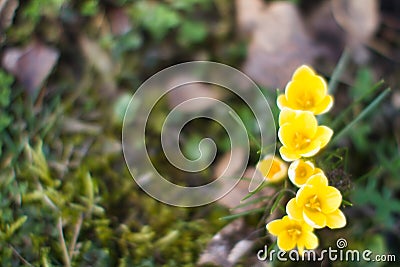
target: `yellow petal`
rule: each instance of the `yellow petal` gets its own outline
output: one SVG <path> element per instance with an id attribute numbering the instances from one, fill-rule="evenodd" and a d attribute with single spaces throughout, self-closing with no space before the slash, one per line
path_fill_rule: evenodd
<path id="1" fill-rule="evenodd" d="M 278 235 L 277 244 L 280 249 L 283 250 L 287 251 L 293 249 L 296 245 L 296 240 L 293 239 L 287 232 L 288 231 L 285 231 Z"/>
<path id="2" fill-rule="evenodd" d="M 306 184 L 309 185 L 311 185 L 316 188 L 321 189 L 327 186 L 328 186 L 328 180 L 324 174 L 322 173 L 318 173 L 310 177 Z"/>
<path id="3" fill-rule="evenodd" d="M 323 174 L 324 175 L 323 171 L 319 168 L 315 168 L 314 171 L 313 175 L 318 174 Z"/>
<path id="4" fill-rule="evenodd" d="M 296 197 L 296 202 L 298 206 L 304 207 L 304 206 L 312 196 L 313 197 L 318 194 L 318 189 L 313 186 L 309 185 L 308 181 L 307 183 L 300 188 L 297 192 Z"/>
<path id="5" fill-rule="evenodd" d="M 303 208 L 303 217 L 305 222 L 314 228 L 318 228 L 316 229 L 322 228 L 326 226 L 327 219 L 325 215 L 323 213 L 313 210 L 305 208 L 304 210 Z"/>
<path id="6" fill-rule="evenodd" d="M 288 162 L 293 161 L 300 158 L 301 156 L 294 151 L 287 148 L 288 147 L 282 146 L 279 151 L 282 159 Z"/>
<path id="7" fill-rule="evenodd" d="M 304 243 L 300 240 L 298 240 L 297 243 L 297 249 L 299 253 L 299 255 L 303 255 L 304 251 Z"/>
<path id="8" fill-rule="evenodd" d="M 315 139 L 320 141 L 322 143 L 320 144 L 321 148 L 322 148 L 326 146 L 330 140 L 333 134 L 333 130 L 328 127 L 324 126 L 318 126 L 317 129 L 316 136 L 315 134 Z"/>
<path id="9" fill-rule="evenodd" d="M 286 123 L 293 122 L 295 119 L 296 115 L 296 111 L 292 110 L 288 108 L 283 108 L 280 113 L 279 116 L 279 125 L 281 126 Z M 279 100 L 279 97 L 278 98 Z"/>
<path id="10" fill-rule="evenodd" d="M 295 135 L 296 133 L 294 128 L 288 123 L 287 123 L 280 127 L 280 128 L 278 132 L 278 137 L 281 143 L 285 146 L 291 147 L 292 145 L 292 141 L 295 137 Z"/>
<path id="11" fill-rule="evenodd" d="M 319 103 L 318 104 L 315 108 L 314 113 L 315 115 L 319 115 L 325 113 L 330 110 L 333 105 L 334 101 L 332 96 L 328 95 L 326 95 L 323 100 Z"/>
<path id="12" fill-rule="evenodd" d="M 326 214 L 327 222 L 327 226 L 332 229 L 341 228 L 345 226 L 346 224 L 346 219 L 343 213 L 343 212 L 338 209 L 332 213 Z"/>
<path id="13" fill-rule="evenodd" d="M 303 112 L 298 112 L 298 113 L 295 119 L 292 123 L 297 132 L 300 132 L 307 136 L 311 138 L 316 135 L 318 126 L 317 128 L 318 123 L 316 118 L 315 117 L 311 112 L 307 111 L 301 111 Z"/>
<path id="14" fill-rule="evenodd" d="M 327 186 L 319 191 L 319 198 L 321 206 L 322 212 L 326 213 L 331 213 L 339 208 L 340 205 L 342 201 L 342 196 L 339 190 L 331 186 Z"/>
<path id="15" fill-rule="evenodd" d="M 289 104 L 287 100 L 285 95 L 283 94 L 284 95 L 279 95 L 277 99 L 277 105 L 279 109 L 283 110 L 284 108 L 288 108 L 289 106 Z"/>
<path id="16" fill-rule="evenodd" d="M 315 75 L 315 71 L 313 69 L 306 65 L 301 65 L 303 66 L 298 67 L 295 71 L 293 75 L 292 80 L 297 80 L 299 81 L 307 79 L 311 76 L 313 76 Z"/>
<path id="17" fill-rule="evenodd" d="M 318 246 L 319 242 L 317 237 L 314 233 L 310 232 L 306 232 L 304 233 L 303 234 L 301 240 L 304 244 L 307 249 L 314 249 Z"/>
<path id="18" fill-rule="evenodd" d="M 318 153 L 321 147 L 321 142 L 318 140 L 313 140 L 309 145 L 301 150 L 298 151 L 299 154 L 304 157 L 311 157 Z"/>
<path id="19" fill-rule="evenodd" d="M 301 223 L 302 231 L 305 232 L 313 232 L 314 228 L 309 225 L 302 220 L 302 225 Z"/>
<path id="20" fill-rule="evenodd" d="M 314 174 L 314 166 L 310 161 L 304 162 L 304 161 L 300 159 L 295 161 L 289 166 L 288 171 L 288 176 L 292 183 L 299 187 L 305 183 L 307 183 L 306 182 L 310 176 Z"/>
<path id="21" fill-rule="evenodd" d="M 302 211 L 303 207 L 300 206 L 300 207 L 296 205 L 296 200 L 297 199 L 293 198 L 287 203 L 286 208 L 286 213 L 288 214 L 289 218 L 296 220 L 303 220 L 303 216 Z"/>
<path id="22" fill-rule="evenodd" d="M 285 230 L 286 226 L 282 221 L 281 219 L 277 219 L 270 222 L 266 225 L 266 227 L 269 233 L 274 234 L 272 235 L 278 236 L 281 232 Z"/>

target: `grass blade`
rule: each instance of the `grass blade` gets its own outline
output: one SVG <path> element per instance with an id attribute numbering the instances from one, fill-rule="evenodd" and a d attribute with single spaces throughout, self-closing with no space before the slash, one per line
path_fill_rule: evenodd
<path id="1" fill-rule="evenodd" d="M 246 211 L 239 213 L 226 216 L 220 218 L 220 220 L 229 220 L 234 219 L 245 216 L 246 215 L 262 212 L 266 211 L 265 210 L 265 207 L 261 207 L 263 208 L 259 208 Z"/>
<path id="2" fill-rule="evenodd" d="M 334 94 L 336 89 L 339 82 L 339 80 L 345 69 L 349 61 L 350 55 L 349 50 L 346 48 L 343 52 L 336 67 L 333 72 L 331 77 L 329 81 L 328 88 L 328 93 L 333 95 Z"/>
<path id="3" fill-rule="evenodd" d="M 371 103 L 352 121 L 337 134 L 336 134 L 331 143 L 332 144 L 336 143 L 340 138 L 347 134 L 348 131 L 357 123 L 365 117 L 376 108 L 389 93 L 390 93 L 391 89 L 387 88 Z"/>

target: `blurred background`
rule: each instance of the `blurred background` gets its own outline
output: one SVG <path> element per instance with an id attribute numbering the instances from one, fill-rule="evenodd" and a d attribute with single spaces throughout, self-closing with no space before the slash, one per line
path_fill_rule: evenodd
<path id="1" fill-rule="evenodd" d="M 332 126 L 337 132 L 368 108 L 370 112 L 336 143 L 331 155 L 330 182 L 342 190 L 345 199 L 353 204 L 344 209 L 348 222 L 345 228 L 333 231 L 319 230 L 320 249 L 335 245 L 338 238 L 346 238 L 349 249 L 368 249 L 377 254 L 393 254 L 400 261 L 400 82 L 400 2 L 393 0 L 297 0 L 287 1 L 253 0 L 0 0 L 0 261 L 3 266 L 301 266 L 300 263 L 261 262 L 255 257 L 258 250 L 274 242 L 265 230 L 265 223 L 270 220 L 270 200 L 276 191 L 273 187 L 260 194 L 264 200 L 236 210 L 238 198 L 248 188 L 240 185 L 231 194 L 215 203 L 197 208 L 177 208 L 160 203 L 146 195 L 134 182 L 125 164 L 121 147 L 121 130 L 124 113 L 131 96 L 144 81 L 160 70 L 178 63 L 195 60 L 208 60 L 223 63 L 241 70 L 259 85 L 264 95 L 270 99 L 273 113 L 277 116 L 278 111 L 274 103 L 279 88 L 281 93 L 295 69 L 302 64 L 308 64 L 329 81 L 340 60 L 342 68 L 335 93 L 335 106 L 324 118 L 324 124 Z M 190 159 L 198 156 L 197 144 L 206 135 L 217 143 L 218 153 L 211 167 L 191 178 L 191 184 L 202 184 L 213 179 L 226 163 L 226 157 L 230 152 L 229 139 L 220 125 L 204 118 L 187 124 L 182 131 L 181 149 Z M 148 150 L 159 171 L 176 183 L 186 183 L 187 175 L 170 165 L 163 154 L 159 139 L 163 120 L 176 103 L 191 96 L 178 94 L 164 98 L 156 105 L 148 122 L 146 132 Z M 201 94 L 222 100 L 235 109 L 249 131 L 258 134 L 252 113 L 238 97 L 208 88 L 199 87 Z M 252 172 L 259 158 L 257 143 L 252 142 L 248 172 Z M 360 266 L 357 262 L 331 262 L 324 260 L 314 266 Z M 372 109 L 370 105 L 389 86 L 392 91 Z M 362 266 L 399 266 L 392 262 L 369 262 Z M 277 214 L 285 206 L 283 197 L 278 204 Z M 235 151 L 237 160 L 243 160 L 240 151 Z M 244 211 L 248 216 L 231 216 Z"/>

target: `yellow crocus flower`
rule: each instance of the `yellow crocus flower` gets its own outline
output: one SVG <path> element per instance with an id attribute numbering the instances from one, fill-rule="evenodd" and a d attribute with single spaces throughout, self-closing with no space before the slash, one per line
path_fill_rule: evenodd
<path id="1" fill-rule="evenodd" d="M 259 172 L 263 175 L 267 182 L 278 182 L 280 181 L 287 176 L 287 169 L 288 169 L 287 165 L 283 161 L 271 154 L 268 155 L 266 155 L 261 161 L 260 160 L 256 167 Z"/>
<path id="2" fill-rule="evenodd" d="M 280 128 L 278 132 L 278 137 L 283 145 L 280 149 L 281 158 L 287 161 L 293 161 L 303 157 L 311 157 L 318 153 L 321 148 L 325 147 L 330 140 L 334 132 L 329 127 L 323 126 L 318 126 L 318 123 L 315 117 L 311 112 L 305 111 L 296 111 L 286 108 L 281 111 L 279 118 L 279 122 Z"/>
<path id="3" fill-rule="evenodd" d="M 313 175 L 318 173 L 322 173 L 322 171 L 320 168 L 316 168 L 312 162 L 310 161 L 305 161 L 301 159 L 299 159 L 291 163 L 288 170 L 288 174 L 289 178 L 293 184 L 299 187 L 306 183 L 309 177 Z"/>
<path id="4" fill-rule="evenodd" d="M 323 173 L 319 173 L 309 178 L 308 180 L 298 191 L 295 198 L 291 199 L 287 204 L 286 211 L 289 217 L 296 220 L 303 220 L 313 228 L 322 228 L 326 226 L 332 229 L 345 227 L 346 223 L 346 219 L 343 213 L 339 210 L 342 200 L 342 196 L 339 190 L 334 187 L 328 185 L 328 181 L 326 177 Z"/>
<path id="5" fill-rule="evenodd" d="M 304 248 L 309 249 L 315 249 L 318 245 L 318 240 L 317 236 L 313 232 L 313 228 L 301 220 L 294 220 L 288 217 L 289 216 L 285 216 L 281 219 L 273 220 L 266 225 L 267 230 L 273 235 L 277 236 L 277 244 L 280 250 L 288 251 L 294 249 L 296 246 L 300 254 L 303 254 Z"/>
<path id="6" fill-rule="evenodd" d="M 309 111 L 316 115 L 318 115 L 326 112 L 333 106 L 333 97 L 327 94 L 327 85 L 324 79 L 320 76 L 315 74 L 314 70 L 305 65 L 301 65 L 294 73 L 291 81 L 286 86 L 284 94 L 279 96 L 277 100 L 277 104 L 280 109 L 287 108 L 298 110 Z"/>

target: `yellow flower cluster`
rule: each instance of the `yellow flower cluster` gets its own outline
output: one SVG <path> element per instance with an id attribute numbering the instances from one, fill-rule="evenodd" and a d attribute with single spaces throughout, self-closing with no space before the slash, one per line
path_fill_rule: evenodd
<path id="1" fill-rule="evenodd" d="M 277 159 L 275 165 L 281 167 L 274 167 L 274 162 L 259 162 L 258 167 L 267 180 L 275 181 L 287 176 L 281 172 L 287 170 L 287 175 L 292 183 L 299 188 L 295 196 L 286 205 L 286 215 L 281 219 L 274 220 L 268 223 L 266 227 L 269 232 L 277 237 L 277 243 L 279 248 L 286 251 L 296 248 L 302 254 L 304 249 L 315 249 L 318 245 L 318 239 L 312 230 L 327 227 L 332 229 L 344 227 L 347 219 L 339 208 L 342 202 L 342 196 L 339 190 L 334 187 L 328 185 L 328 180 L 323 171 L 315 166 L 310 160 L 304 159 L 312 157 L 328 144 L 334 132 L 329 127 L 319 125 L 315 116 L 329 111 L 333 104 L 333 97 L 328 94 L 326 81 L 309 67 L 304 65 L 296 70 L 291 81 L 287 84 L 284 94 L 278 97 L 277 103 L 280 110 L 278 136 L 282 145 L 279 151 L 283 160 L 291 163 L 289 168 L 282 167 L 284 163 Z M 270 172 L 265 172 L 267 164 Z M 274 159 L 270 156 L 266 159 Z"/>

